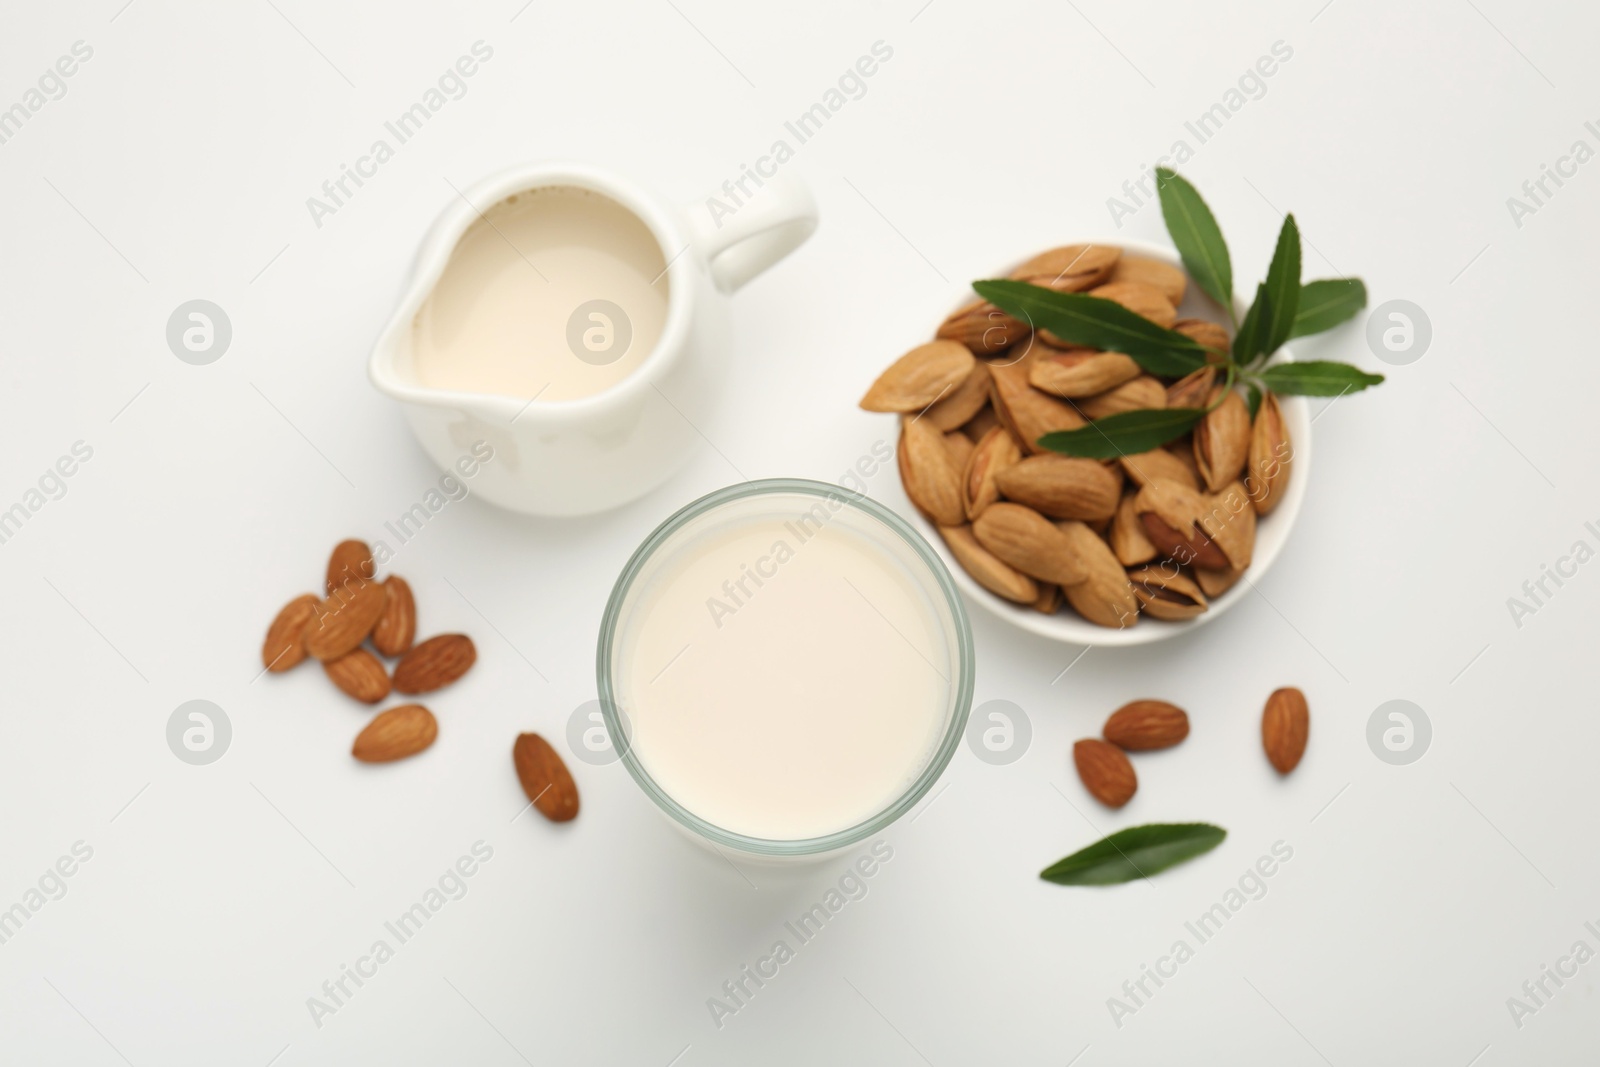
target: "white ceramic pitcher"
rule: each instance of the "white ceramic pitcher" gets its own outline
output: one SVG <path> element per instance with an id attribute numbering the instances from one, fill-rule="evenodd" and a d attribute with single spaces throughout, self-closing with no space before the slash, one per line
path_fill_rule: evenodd
<path id="1" fill-rule="evenodd" d="M 369 375 L 377 389 L 401 402 L 421 446 L 447 471 L 480 440 L 492 444 L 495 456 L 473 479 L 473 490 L 495 504 L 524 513 L 565 516 L 593 513 L 630 501 L 659 485 L 679 469 L 697 445 L 700 435 L 681 410 L 687 401 L 697 408 L 717 394 L 730 348 L 726 297 L 802 244 L 816 228 L 816 205 L 800 180 L 780 173 L 719 221 L 703 204 L 679 210 L 628 179 L 585 164 L 554 162 L 520 166 L 479 182 L 451 201 L 424 238 L 402 300 L 376 342 L 369 361 Z M 422 387 L 413 368 L 413 320 L 445 269 L 458 240 L 483 211 L 514 193 L 550 186 L 578 187 L 602 194 L 634 213 L 656 238 L 667 266 L 668 307 L 659 341 L 632 374 L 602 392 L 572 400 L 546 401 Z"/>

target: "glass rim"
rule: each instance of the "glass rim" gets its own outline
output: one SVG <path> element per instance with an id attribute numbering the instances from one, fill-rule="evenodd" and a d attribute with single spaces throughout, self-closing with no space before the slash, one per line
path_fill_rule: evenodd
<path id="1" fill-rule="evenodd" d="M 680 508 L 656 527 L 635 550 L 620 573 L 604 610 L 597 645 L 596 672 L 602 715 L 609 735 L 630 775 L 663 812 L 687 830 L 710 842 L 753 854 L 779 857 L 821 854 L 849 846 L 879 832 L 910 810 L 942 775 L 960 743 L 969 716 L 975 681 L 975 655 L 970 626 L 960 595 L 942 559 L 910 524 L 878 501 L 839 485 L 799 478 L 774 478 L 750 481 L 713 491 Z M 767 839 L 729 831 L 695 815 L 658 786 L 634 752 L 617 711 L 610 666 L 622 607 L 636 578 L 668 538 L 696 518 L 735 500 L 792 493 L 839 500 L 881 523 L 907 544 L 926 567 L 943 598 L 954 629 L 957 673 L 952 690 L 954 705 L 942 739 L 912 784 L 891 803 L 862 822 L 826 835 L 800 839 Z"/>

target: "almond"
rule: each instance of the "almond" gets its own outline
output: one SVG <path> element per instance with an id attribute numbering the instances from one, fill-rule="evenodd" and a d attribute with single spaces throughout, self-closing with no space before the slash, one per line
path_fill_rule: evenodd
<path id="1" fill-rule="evenodd" d="M 1236 481 L 1205 500 L 1209 507 L 1199 520 L 1199 527 L 1217 546 L 1233 569 L 1242 570 L 1251 564 L 1256 533 L 1256 513 L 1242 483 Z"/>
<path id="2" fill-rule="evenodd" d="M 564 822 L 573 819 L 579 812 L 579 796 L 570 772 L 554 749 L 538 733 L 525 733 L 518 736 L 513 746 L 513 761 L 520 784 L 533 805 L 551 822 Z"/>
<path id="3" fill-rule="evenodd" d="M 1085 350 L 1059 354 L 1043 354 L 1030 366 L 1029 383 L 1051 394 L 1069 398 L 1094 396 L 1141 376 L 1141 368 L 1133 359 L 1120 353 Z"/>
<path id="4" fill-rule="evenodd" d="M 1087 791 L 1104 805 L 1119 809 L 1132 798 L 1137 788 L 1137 779 L 1131 763 L 1124 752 L 1112 744 L 1096 739 L 1082 739 L 1075 743 L 1073 751 L 1074 762 L 1080 778 Z"/>
<path id="5" fill-rule="evenodd" d="M 877 379 L 859 403 L 864 410 L 878 412 L 917 412 L 946 397 L 969 377 L 975 365 L 973 354 L 964 345 L 948 340 L 937 340 L 913 348 L 888 367 Z"/>
<path id="6" fill-rule="evenodd" d="M 1154 376 L 1142 375 L 1111 390 L 1076 401 L 1075 405 L 1080 413 L 1090 420 L 1094 420 L 1129 411 L 1145 409 L 1160 409 L 1166 406 L 1167 391 Z"/>
<path id="7" fill-rule="evenodd" d="M 370 652 L 364 648 L 359 647 L 342 656 L 324 661 L 322 665 L 328 677 L 339 689 L 356 699 L 369 704 L 378 703 L 389 695 L 391 687 L 390 679 L 384 665 Z"/>
<path id="8" fill-rule="evenodd" d="M 1159 551 L 1147 536 L 1135 508 L 1135 495 L 1124 496 L 1113 519 L 1108 536 L 1108 541 L 1119 562 L 1126 567 L 1131 567 L 1151 561 L 1157 557 Z"/>
<path id="9" fill-rule="evenodd" d="M 1290 479 L 1293 457 L 1293 449 L 1277 396 L 1269 391 L 1264 394 L 1253 423 L 1248 453 L 1246 486 L 1257 514 L 1264 516 L 1270 513 L 1282 499 Z"/>
<path id="10" fill-rule="evenodd" d="M 952 462 L 957 472 L 964 471 L 975 448 L 974 442 L 958 431 L 950 431 L 943 434 L 944 441 Z"/>
<path id="11" fill-rule="evenodd" d="M 1000 421 L 992 406 L 986 403 L 969 422 L 962 427 L 962 431 L 975 443 L 980 442 L 987 433 L 996 426 L 1000 425 Z"/>
<path id="12" fill-rule="evenodd" d="M 1184 318 L 1176 321 L 1172 328 L 1214 352 L 1207 354 L 1208 363 L 1217 364 L 1225 362 L 1226 356 L 1231 350 L 1231 341 L 1225 327 L 1207 320 L 1192 318 Z"/>
<path id="13" fill-rule="evenodd" d="M 1045 615 L 1052 615 L 1058 612 L 1063 602 L 1063 596 L 1061 587 L 1051 583 L 1041 583 L 1039 587 L 1040 591 L 1038 597 L 1032 604 L 1033 609 Z"/>
<path id="14" fill-rule="evenodd" d="M 1128 577 L 1143 614 L 1165 621 L 1182 621 L 1204 613 L 1209 609 L 1206 597 L 1199 585 L 1169 562 L 1160 566 L 1146 567 L 1129 572 Z"/>
<path id="15" fill-rule="evenodd" d="M 965 306 L 952 314 L 938 327 L 937 339 L 960 343 L 976 355 L 993 355 L 1020 341 L 1029 332 L 1027 326 L 986 301 L 981 300 Z"/>
<path id="16" fill-rule="evenodd" d="M 1146 699 L 1129 702 L 1112 714 L 1104 725 L 1103 734 L 1105 740 L 1127 751 L 1147 751 L 1172 747 L 1186 738 L 1189 732 L 1188 716 L 1182 709 L 1168 702 Z"/>
<path id="17" fill-rule="evenodd" d="M 1174 454 L 1160 447 L 1148 452 L 1122 456 L 1120 460 L 1121 466 L 1132 481 L 1141 487 L 1152 481 L 1163 480 L 1177 482 L 1192 490 L 1198 490 L 1198 482 L 1191 468 Z"/>
<path id="18" fill-rule="evenodd" d="M 304 640 L 306 626 L 316 613 L 320 598 L 312 594 L 304 594 L 292 600 L 281 609 L 269 627 L 262 651 L 263 663 L 267 670 L 275 672 L 285 671 L 303 661 L 307 655 Z"/>
<path id="19" fill-rule="evenodd" d="M 1075 541 L 1034 510 L 1015 503 L 999 502 L 990 506 L 972 525 L 973 533 L 980 544 L 1003 562 L 1033 578 L 1070 587 L 1088 579 L 1088 570 L 1079 558 Z"/>
<path id="20" fill-rule="evenodd" d="M 1168 387 L 1166 393 L 1166 408 L 1177 408 L 1204 409 L 1214 386 L 1217 373 L 1216 366 L 1205 366 L 1185 376 Z"/>
<path id="21" fill-rule="evenodd" d="M 1089 290 L 1089 295 L 1113 301 L 1164 328 L 1170 328 L 1176 320 L 1176 308 L 1161 291 L 1153 286 L 1140 282 L 1113 282 Z"/>
<path id="22" fill-rule="evenodd" d="M 1037 440 L 1049 432 L 1080 428 L 1086 424 L 1085 419 L 1069 405 L 1032 387 L 1028 382 L 1032 361 L 1038 356 L 1031 354 L 1014 363 L 990 363 L 991 395 L 997 416 L 1015 435 L 1025 451 L 1035 454 L 1041 450 Z"/>
<path id="23" fill-rule="evenodd" d="M 1224 554 L 1206 535 L 1198 530 L 1187 536 L 1168 524 L 1158 515 L 1150 511 L 1139 515 L 1148 540 L 1157 547 L 1158 554 L 1181 564 L 1209 570 L 1227 569 L 1229 565 Z"/>
<path id="24" fill-rule="evenodd" d="M 1240 477 L 1247 461 L 1251 435 L 1251 427 L 1248 407 L 1238 390 L 1228 389 L 1218 405 L 1203 418 L 1194 430 L 1193 445 L 1194 456 L 1207 490 L 1214 492 Z M 1219 386 L 1211 393 L 1210 402 L 1216 402 L 1223 387 Z"/>
<path id="25" fill-rule="evenodd" d="M 357 579 L 374 579 L 375 567 L 370 548 L 364 541 L 349 538 L 335 546 L 327 566 L 325 582 L 325 593 L 331 595 L 336 590 Z"/>
<path id="26" fill-rule="evenodd" d="M 1000 491 L 996 482 L 998 474 L 1019 461 L 1021 457 L 1021 449 L 1012 433 L 1003 426 L 996 425 L 978 442 L 963 473 L 962 483 L 963 507 L 968 520 L 975 519 L 990 505 L 1000 498 Z"/>
<path id="27" fill-rule="evenodd" d="M 969 422 L 988 404 L 990 380 L 988 369 L 985 364 L 975 361 L 973 368 L 961 384 L 926 409 L 922 416 L 936 427 L 945 432 L 956 430 Z"/>
<path id="28" fill-rule="evenodd" d="M 391 575 L 382 583 L 385 591 L 385 605 L 371 633 L 372 644 L 381 654 L 391 657 L 400 656 L 410 649 L 415 638 L 416 618 L 415 600 L 408 583 L 400 577 Z"/>
<path id="29" fill-rule="evenodd" d="M 1126 628 L 1138 623 L 1139 604 L 1123 568 L 1105 541 L 1082 522 L 1058 522 L 1057 527 L 1072 545 L 1072 552 L 1086 572 L 1085 581 L 1063 587 L 1063 594 L 1069 604 L 1088 621 L 1107 628 Z"/>
<path id="30" fill-rule="evenodd" d="M 1195 581 L 1207 597 L 1215 598 L 1221 596 L 1235 585 L 1243 574 L 1243 569 L 1223 568 L 1204 568 L 1196 566 L 1193 570 Z"/>
<path id="31" fill-rule="evenodd" d="M 1121 250 L 1115 246 L 1099 244 L 1080 244 L 1054 248 L 1031 258 L 1011 274 L 1011 278 L 1063 292 L 1080 292 L 1102 284 L 1108 280 L 1121 257 Z"/>
<path id="32" fill-rule="evenodd" d="M 924 420 L 904 417 L 899 445 L 901 453 L 901 469 L 905 491 L 914 504 L 941 525 L 960 525 L 966 520 L 961 491 L 961 470 L 956 464 L 942 432 Z"/>
<path id="33" fill-rule="evenodd" d="M 1047 453 L 1029 457 L 999 471 L 996 476 L 996 485 L 1003 496 L 1053 518 L 1065 519 L 1098 520 L 1110 518 L 1116 510 L 1120 493 L 1120 479 L 1096 460 Z"/>
<path id="34" fill-rule="evenodd" d="M 969 526 L 939 526 L 939 533 L 960 565 L 983 587 L 1005 599 L 1024 604 L 1034 603 L 1040 595 L 1038 584 L 1031 578 L 1000 560 L 978 543 Z"/>
<path id="35" fill-rule="evenodd" d="M 329 597 L 318 604 L 313 617 L 305 625 L 304 640 L 307 653 L 321 660 L 334 659 L 347 653 L 361 644 L 372 630 L 384 608 L 386 596 L 382 585 L 367 579 L 356 577 L 346 579 Z"/>
<path id="36" fill-rule="evenodd" d="M 396 691 L 409 694 L 418 694 L 434 691 L 460 678 L 474 664 L 476 657 L 475 646 L 470 638 L 461 634 L 441 634 L 415 645 L 401 659 L 394 669 L 393 684 Z"/>
<path id="37" fill-rule="evenodd" d="M 1262 741 L 1268 759 L 1280 774 L 1288 774 L 1299 764 L 1307 745 L 1309 730 L 1309 711 L 1305 696 L 1298 688 L 1287 687 L 1274 691 L 1267 700 L 1262 719 Z"/>
<path id="38" fill-rule="evenodd" d="M 1148 538 L 1160 554 L 1181 564 L 1224 570 L 1230 566 L 1229 559 L 1198 524 L 1210 509 L 1208 501 L 1198 493 L 1175 482 L 1153 481 L 1142 488 L 1136 498 L 1135 507 Z"/>
<path id="39" fill-rule="evenodd" d="M 437 720 L 427 708 L 417 703 L 390 708 L 379 714 L 357 735 L 352 747 L 352 755 L 359 761 L 371 763 L 388 762 L 411 756 L 428 748 L 437 737 Z"/>
<path id="40" fill-rule="evenodd" d="M 1111 273 L 1109 283 L 1130 282 L 1140 283 L 1156 289 L 1175 307 L 1182 303 L 1186 288 L 1187 278 L 1182 269 L 1164 261 L 1128 253 L 1124 253 Z"/>

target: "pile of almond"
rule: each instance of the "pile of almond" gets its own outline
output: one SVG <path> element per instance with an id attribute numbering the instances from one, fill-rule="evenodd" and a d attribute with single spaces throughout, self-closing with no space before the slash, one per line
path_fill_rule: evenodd
<path id="1" fill-rule="evenodd" d="M 360 540 L 345 540 L 336 546 L 327 565 L 324 597 L 307 593 L 292 600 L 280 610 L 269 628 L 262 651 L 265 669 L 274 672 L 284 672 L 310 657 L 319 661 L 328 677 L 341 691 L 366 704 L 380 703 L 393 691 L 413 696 L 435 691 L 462 677 L 476 660 L 475 645 L 463 634 L 441 634 L 415 644 L 416 606 L 409 584 L 394 574 L 378 582 L 370 548 Z M 437 737 L 437 721 L 427 707 L 413 703 L 390 708 L 377 715 L 356 738 L 351 753 L 363 762 L 390 762 L 426 750 Z M 378 655 L 397 660 L 392 675 Z"/>
<path id="2" fill-rule="evenodd" d="M 1253 420 L 1242 393 L 1225 389 L 1213 364 L 1177 380 L 1157 378 L 1124 354 L 1071 346 L 981 301 L 956 311 L 938 328 L 937 339 L 912 349 L 883 372 L 860 402 L 863 409 L 902 415 L 898 468 L 909 500 L 936 526 L 955 558 L 981 586 L 1000 597 L 1053 615 L 1064 602 L 1091 623 L 1118 629 L 1136 624 L 1142 614 L 1161 620 L 1189 620 L 1237 582 L 1252 560 L 1257 516 L 1267 515 L 1281 499 L 1289 479 L 1293 447 L 1275 396 L 1265 396 Z M 1228 349 L 1229 330 L 1203 318 L 1177 318 L 1189 279 L 1180 268 L 1104 245 L 1075 245 L 1043 252 L 1013 273 L 1012 278 L 1063 291 L 1100 296 L 1214 349 Z M 1055 454 L 1037 444 L 1046 433 L 1080 428 L 1106 416 L 1137 409 L 1206 406 L 1221 401 L 1190 434 L 1153 451 L 1102 461 Z"/>
<path id="3" fill-rule="evenodd" d="M 1175 746 L 1189 735 L 1189 721 L 1185 710 L 1165 701 L 1144 699 L 1130 702 L 1113 713 L 1103 726 L 1102 739 L 1087 738 L 1074 742 L 1073 760 L 1082 784 L 1089 793 L 1107 807 L 1120 808 L 1133 798 L 1139 782 L 1127 753 L 1157 750 Z M 1306 747 L 1309 731 L 1309 711 L 1305 696 L 1298 688 L 1286 687 L 1274 691 L 1267 700 L 1262 717 L 1263 747 L 1270 763 L 1281 774 L 1288 774 L 1298 765 Z"/>

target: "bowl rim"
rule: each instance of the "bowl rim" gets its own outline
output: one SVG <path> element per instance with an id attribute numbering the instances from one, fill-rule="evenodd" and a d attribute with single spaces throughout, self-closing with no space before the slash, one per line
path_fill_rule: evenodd
<path id="1" fill-rule="evenodd" d="M 1281 397 L 1280 403 L 1293 438 L 1293 473 L 1286 493 L 1271 515 L 1260 519 L 1261 524 L 1271 523 L 1272 537 L 1258 537 L 1250 566 L 1230 590 L 1209 601 L 1208 611 L 1182 622 L 1146 619 L 1123 630 L 1097 626 L 1064 607 L 1050 616 L 1004 599 L 983 588 L 957 562 L 931 522 L 906 500 L 904 509 L 926 534 L 968 600 L 1001 620 L 1026 631 L 1070 645 L 1086 647 L 1129 647 L 1156 643 L 1191 633 L 1232 608 L 1274 564 L 1287 542 L 1300 513 L 1311 470 L 1311 420 L 1308 403 L 1303 396 Z M 1072 244 L 1107 245 L 1183 268 L 1182 259 L 1173 247 L 1137 238 L 1123 237 L 1112 239 L 1074 240 Z M 971 304 L 976 296 L 968 286 L 951 307 L 952 311 Z M 1271 362 L 1294 362 L 1294 354 L 1289 344 L 1279 348 Z M 1233 297 L 1235 314 L 1242 316 L 1248 305 L 1236 287 Z M 1018 259 L 994 278 L 1007 276 L 1026 260 Z"/>
<path id="2" fill-rule="evenodd" d="M 620 572 L 605 606 L 596 648 L 596 675 L 603 722 L 629 774 L 664 814 L 696 837 L 749 854 L 770 857 L 801 857 L 835 852 L 877 834 L 911 810 L 941 777 L 964 737 L 975 687 L 976 655 L 969 619 L 948 565 L 927 538 L 888 505 L 836 484 L 800 478 L 771 478 L 743 482 L 707 493 L 669 515 L 639 545 Z M 933 579 L 926 592 L 937 590 L 952 627 L 955 677 L 951 679 L 949 717 L 942 737 L 915 779 L 886 806 L 857 824 L 817 837 L 797 839 L 762 838 L 726 830 L 686 809 L 656 782 L 632 748 L 625 718 L 618 714 L 612 664 L 622 608 L 640 572 L 672 535 L 696 518 L 726 504 L 758 495 L 800 494 L 839 501 L 887 527 L 911 548 Z"/>

